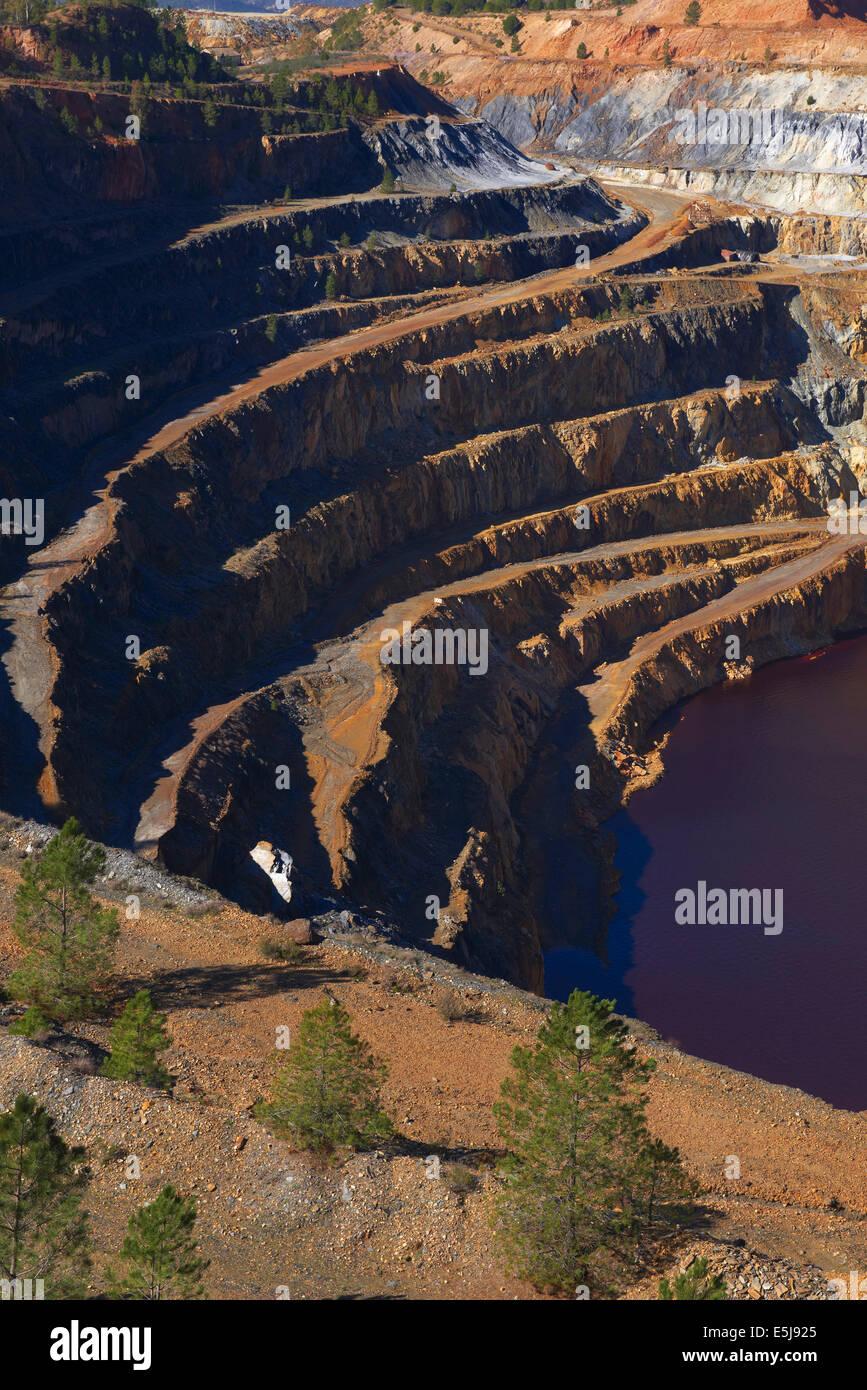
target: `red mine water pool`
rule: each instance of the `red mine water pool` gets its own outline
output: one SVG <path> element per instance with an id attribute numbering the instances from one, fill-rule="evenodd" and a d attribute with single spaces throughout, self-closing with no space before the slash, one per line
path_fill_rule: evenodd
<path id="1" fill-rule="evenodd" d="M 867 1108 L 867 705 L 867 637 L 857 637 L 809 658 L 777 663 L 746 679 L 704 692 L 678 710 L 665 756 L 666 774 L 657 785 L 635 794 L 626 808 L 607 824 L 618 840 L 616 863 L 621 875 L 616 915 L 608 930 L 606 967 L 589 952 L 574 948 L 551 950 L 546 957 L 546 994 L 564 999 L 575 986 L 615 999 L 620 1010 L 646 1021 L 686 1051 L 816 1095 L 853 1111 Z M 676 894 L 705 884 L 732 899 L 733 890 L 759 889 L 782 892 L 782 931 L 767 931 L 761 920 L 713 922 L 710 912 L 690 926 L 676 923 Z"/>

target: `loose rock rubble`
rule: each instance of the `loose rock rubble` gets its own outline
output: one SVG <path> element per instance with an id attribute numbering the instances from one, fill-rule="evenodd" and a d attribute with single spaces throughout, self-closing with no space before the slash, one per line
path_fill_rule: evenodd
<path id="1" fill-rule="evenodd" d="M 815 1267 L 798 1267 L 788 1261 L 759 1255 L 754 1252 L 704 1242 L 689 1248 L 668 1274 L 670 1282 L 679 1273 L 689 1269 L 698 1257 L 706 1259 L 709 1275 L 720 1275 L 724 1279 L 730 1300 L 790 1300 L 833 1301 L 827 1274 Z"/>

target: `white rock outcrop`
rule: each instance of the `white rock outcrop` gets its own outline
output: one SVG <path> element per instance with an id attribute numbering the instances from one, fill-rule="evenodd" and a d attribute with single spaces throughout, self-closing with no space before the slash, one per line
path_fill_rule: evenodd
<path id="1" fill-rule="evenodd" d="M 291 877 L 293 861 L 288 852 L 277 848 L 269 842 L 262 840 L 250 852 L 250 856 L 254 861 L 269 877 L 276 891 L 287 904 L 291 901 L 292 891 Z"/>

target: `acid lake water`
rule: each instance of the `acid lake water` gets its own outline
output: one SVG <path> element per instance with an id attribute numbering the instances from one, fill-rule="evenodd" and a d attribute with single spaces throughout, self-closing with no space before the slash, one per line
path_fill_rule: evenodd
<path id="1" fill-rule="evenodd" d="M 655 786 L 638 792 L 608 825 L 618 839 L 616 863 L 621 875 L 616 916 L 608 929 L 606 965 L 588 951 L 570 948 L 550 951 L 546 958 L 546 994 L 564 1000 L 575 986 L 615 1000 L 619 1010 L 646 1021 L 684 1050 L 770 1080 L 795 1086 L 846 1109 L 867 1109 L 867 747 L 867 637 L 857 637 L 810 657 L 777 663 L 748 678 L 706 691 L 679 708 L 665 754 L 665 775 Z M 783 890 L 782 932 L 769 934 L 762 925 L 677 925 L 675 895 L 684 888 L 696 892 L 701 881 L 711 888 Z"/>

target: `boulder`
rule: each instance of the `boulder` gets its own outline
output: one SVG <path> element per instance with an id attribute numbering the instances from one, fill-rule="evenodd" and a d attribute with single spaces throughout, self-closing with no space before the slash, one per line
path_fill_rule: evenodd
<path id="1" fill-rule="evenodd" d="M 281 925 L 281 933 L 298 945 L 308 945 L 313 943 L 315 939 L 311 923 L 307 918 L 300 917 L 291 920 Z"/>

